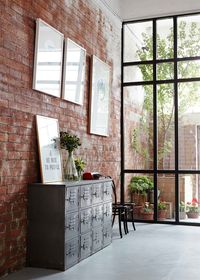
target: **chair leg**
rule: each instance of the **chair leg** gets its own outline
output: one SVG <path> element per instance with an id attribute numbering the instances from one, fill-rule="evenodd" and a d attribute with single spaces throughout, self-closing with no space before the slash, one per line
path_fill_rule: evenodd
<path id="1" fill-rule="evenodd" d="M 114 209 L 113 217 L 112 222 L 112 227 L 113 227 L 115 219 L 116 213 L 116 209 Z"/>
<path id="2" fill-rule="evenodd" d="M 132 209 L 132 215 L 131 213 L 132 219 L 132 223 L 134 231 L 136 230 L 134 220 L 134 214 Z"/>
<path id="3" fill-rule="evenodd" d="M 128 221 L 127 223 L 128 219 L 128 211 L 129 210 L 125 209 L 125 223 L 126 229 L 126 233 L 129 233 L 128 226 Z"/>
<path id="4" fill-rule="evenodd" d="M 119 224 L 119 230 L 121 239 L 123 236 L 122 235 L 121 222 L 121 210 L 119 210 L 118 220 Z"/>

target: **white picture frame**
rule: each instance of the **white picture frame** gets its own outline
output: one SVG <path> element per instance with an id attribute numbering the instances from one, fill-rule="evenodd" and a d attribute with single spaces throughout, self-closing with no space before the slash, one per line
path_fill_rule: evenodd
<path id="1" fill-rule="evenodd" d="M 34 56 L 33 84 L 33 89 L 56 97 L 61 97 L 61 89 L 62 69 L 63 53 L 64 35 L 54 28 L 42 20 L 38 18 L 36 21 L 35 49 Z"/>
<path id="2" fill-rule="evenodd" d="M 109 136 L 109 131 L 110 97 L 110 66 L 95 56 L 93 54 L 92 59 L 91 70 L 91 74 L 90 81 L 91 79 L 90 102 L 90 116 L 89 133 L 104 136 Z"/>
<path id="3" fill-rule="evenodd" d="M 66 39 L 65 40 L 64 55 L 63 74 L 62 97 L 64 99 L 79 105 L 83 105 L 84 92 L 85 78 L 86 56 L 86 50 L 82 47 L 70 39 L 68 38 Z"/>
<path id="4" fill-rule="evenodd" d="M 43 116 L 39 115 L 36 115 L 36 121 L 37 135 L 39 154 L 40 163 L 40 167 L 42 182 L 43 183 L 59 182 L 63 180 L 62 167 L 62 163 L 60 150 L 58 146 L 58 141 L 53 140 L 58 138 L 60 137 L 58 120 L 56 119 Z"/>

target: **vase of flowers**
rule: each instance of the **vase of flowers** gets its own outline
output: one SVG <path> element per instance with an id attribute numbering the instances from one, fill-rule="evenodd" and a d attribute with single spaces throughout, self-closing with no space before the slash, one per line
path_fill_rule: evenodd
<path id="1" fill-rule="evenodd" d="M 85 166 L 85 162 L 82 160 L 84 159 L 78 158 L 75 159 L 75 164 L 78 175 L 78 179 L 81 180 L 83 171 Z"/>
<path id="2" fill-rule="evenodd" d="M 199 217 L 200 210 L 199 206 L 198 201 L 195 197 L 194 199 L 193 197 L 192 202 L 187 202 L 186 211 L 188 218 L 195 219 Z"/>
<path id="3" fill-rule="evenodd" d="M 60 134 L 60 148 L 63 149 L 67 150 L 68 154 L 67 160 L 66 161 L 64 165 L 64 178 L 69 181 L 78 179 L 78 174 L 77 172 L 73 154 L 73 151 L 79 147 L 80 145 L 81 147 L 80 138 L 75 135 L 69 134 L 71 133 L 61 131 Z"/>

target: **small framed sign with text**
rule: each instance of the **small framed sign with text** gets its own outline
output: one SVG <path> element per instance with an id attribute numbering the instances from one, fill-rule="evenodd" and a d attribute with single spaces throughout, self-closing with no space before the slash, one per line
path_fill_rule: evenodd
<path id="1" fill-rule="evenodd" d="M 59 127 L 58 120 L 56 119 L 37 115 L 36 117 L 37 133 L 38 144 L 40 161 L 40 167 L 41 171 L 42 183 L 55 182 L 62 181 L 63 177 L 62 176 L 62 164 L 60 150 L 55 140 L 59 138 Z"/>

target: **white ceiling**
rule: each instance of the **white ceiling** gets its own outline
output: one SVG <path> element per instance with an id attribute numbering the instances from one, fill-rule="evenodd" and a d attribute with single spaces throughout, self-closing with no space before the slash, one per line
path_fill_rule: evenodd
<path id="1" fill-rule="evenodd" d="M 134 19 L 139 19 L 155 17 L 160 16 L 180 14 L 182 13 L 199 12 L 200 10 L 200 0 L 166 0 L 168 1 L 162 0 L 101 0 L 110 10 L 124 21 Z"/>

